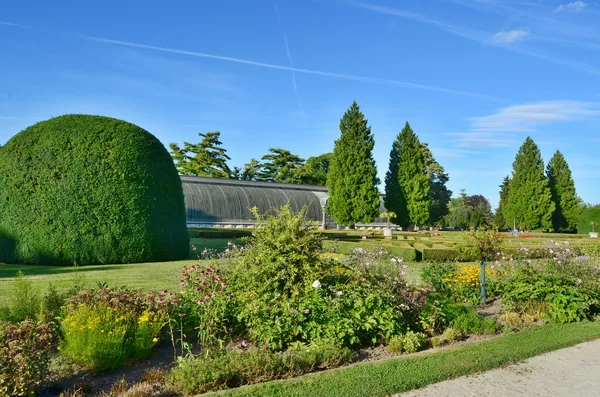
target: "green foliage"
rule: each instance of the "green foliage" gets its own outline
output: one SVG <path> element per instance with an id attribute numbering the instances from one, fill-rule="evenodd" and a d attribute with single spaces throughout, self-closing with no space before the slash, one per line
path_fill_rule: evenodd
<path id="1" fill-rule="evenodd" d="M 16 277 L 13 282 L 13 291 L 10 296 L 10 305 L 8 309 L 8 316 L 7 320 L 14 322 L 20 322 L 26 320 L 34 320 L 38 318 L 42 309 L 42 300 L 39 291 L 34 288 L 30 280 L 24 276 L 23 272 L 19 270 Z"/>
<path id="2" fill-rule="evenodd" d="M 21 396 L 25 397 L 34 396 L 38 388 L 48 371 L 54 337 L 52 324 L 42 322 L 36 324 L 31 319 L 16 324 L 4 322 L 0 322 L 0 396 Z"/>
<path id="3" fill-rule="evenodd" d="M 519 312 L 527 312 L 526 308 L 531 306 L 531 302 L 540 302 L 536 307 L 543 309 L 547 318 L 551 321 L 561 323 L 579 321 L 592 317 L 600 312 L 600 271 L 594 261 L 575 259 L 567 260 L 563 258 L 559 260 L 547 261 L 542 264 L 535 265 L 524 263 L 514 267 L 502 280 L 502 293 L 503 303 L 509 310 Z"/>
<path id="4" fill-rule="evenodd" d="M 452 262 L 432 262 L 425 265 L 422 271 L 421 276 L 424 282 L 428 282 L 435 291 L 440 292 L 445 292 L 448 288 L 444 280 L 448 278 L 450 274 L 456 270 L 456 265 Z"/>
<path id="5" fill-rule="evenodd" d="M 557 150 L 549 162 L 546 169 L 550 190 L 552 195 L 552 199 L 555 205 L 555 210 L 552 217 L 552 224 L 555 231 L 564 230 L 570 231 L 576 229 L 581 211 L 580 199 L 577 197 L 574 183 L 569 166 L 561 152 Z"/>
<path id="6" fill-rule="evenodd" d="M 352 361 L 355 357 L 354 353 L 346 348 L 342 348 L 329 341 L 318 341 L 308 345 L 302 344 L 296 344 L 284 353 L 274 353 L 269 351 L 252 348 L 246 351 L 231 351 L 224 354 L 206 358 L 200 357 L 189 357 L 180 361 L 168 376 L 168 384 L 176 391 L 186 396 L 247 385 L 271 380 L 288 378 L 297 376 L 320 369 L 333 368 Z"/>
<path id="7" fill-rule="evenodd" d="M 260 181 L 286 183 L 302 183 L 298 177 L 299 170 L 303 168 L 304 163 L 304 159 L 294 154 L 287 150 L 279 148 L 270 148 L 269 153 L 263 156 L 262 159 L 261 167 L 256 176 L 256 180 Z"/>
<path id="8" fill-rule="evenodd" d="M 220 132 L 197 133 L 203 139 L 197 144 L 184 142 L 184 147 L 180 148 L 176 143 L 170 143 L 171 155 L 180 174 L 182 175 L 199 176 L 217 178 L 229 178 L 232 174 L 227 162 L 231 158 L 225 153 L 227 152 L 221 145 L 220 136 Z"/>
<path id="9" fill-rule="evenodd" d="M 430 211 L 431 199 L 429 194 L 431 181 L 433 176 L 428 173 L 423 147 L 407 121 L 405 126 L 394 141 L 390 156 L 389 168 L 385 178 L 385 196 L 384 200 L 385 208 L 396 213 L 395 223 L 403 227 L 407 227 L 411 225 L 423 225 L 430 219 Z M 430 162 L 434 161 L 431 157 Z"/>
<path id="10" fill-rule="evenodd" d="M 262 165 L 258 160 L 252 158 L 249 163 L 244 164 L 243 168 L 234 167 L 231 178 L 241 180 L 256 180 Z"/>
<path id="11" fill-rule="evenodd" d="M 460 341 L 463 337 L 463 331 L 459 329 L 452 327 L 450 327 L 445 329 L 440 338 L 440 341 L 444 344 L 451 343 L 456 341 Z"/>
<path id="12" fill-rule="evenodd" d="M 457 258 L 457 251 L 452 248 L 440 248 L 432 247 L 434 248 L 424 247 L 419 247 L 423 261 L 432 261 L 443 262 L 452 261 Z"/>
<path id="13" fill-rule="evenodd" d="M 237 317 L 245 326 L 250 337 L 261 344 L 273 349 L 281 349 L 297 341 L 309 341 L 325 338 L 333 339 L 345 346 L 358 346 L 376 343 L 393 335 L 407 326 L 403 315 L 408 286 L 404 279 L 404 266 L 396 258 L 386 259 L 386 251 L 368 252 L 360 248 L 353 252 L 347 263 L 337 262 L 330 258 L 320 258 L 321 240 L 314 232 L 315 225 L 306 219 L 303 213 L 295 214 L 289 206 L 283 206 L 273 215 L 258 216 L 258 228 L 247 246 L 235 260 L 230 280 L 233 291 L 233 298 L 238 307 Z M 382 267 L 380 262 L 393 260 L 395 267 Z"/>
<path id="14" fill-rule="evenodd" d="M 207 354 L 214 348 L 221 349 L 229 334 L 229 329 L 233 322 L 232 306 L 227 284 L 220 271 L 212 265 L 206 268 L 196 265 L 182 268 L 182 278 L 181 283 L 183 290 L 180 297 L 185 303 L 185 311 L 188 316 L 186 322 L 193 325 L 197 331 L 199 344 L 203 354 Z"/>
<path id="15" fill-rule="evenodd" d="M 91 291 L 82 291 L 67 301 L 62 315 L 61 326 L 63 338 L 60 345 L 61 353 L 72 361 L 93 371 L 113 370 L 119 368 L 126 358 L 147 358 L 160 337 L 160 333 L 166 322 L 166 314 L 163 306 L 159 305 L 156 295 L 152 293 L 145 294 L 120 288 L 99 288 Z"/>
<path id="16" fill-rule="evenodd" d="M 231 278 L 231 283 L 239 309 L 238 318 L 247 325 L 250 336 L 275 348 L 279 348 L 297 339 L 302 332 L 302 324 L 306 322 L 304 313 L 298 310 L 310 305 L 315 289 L 311 287 L 312 283 L 322 277 L 324 273 L 318 254 L 321 248 L 321 238 L 313 232 L 316 228 L 314 223 L 306 219 L 303 212 L 295 214 L 290 206 L 286 206 L 275 210 L 275 214 L 261 215 L 255 212 L 257 219 L 257 226 L 246 250 L 234 262 Z"/>
<path id="17" fill-rule="evenodd" d="M 492 219 L 491 206 L 488 200 L 483 195 L 477 195 L 467 196 L 466 191 L 461 188 L 460 196 L 450 200 L 449 206 L 449 212 L 445 219 L 445 223 L 452 227 L 459 227 L 465 229 L 470 228 L 474 229 L 490 225 Z"/>
<path id="18" fill-rule="evenodd" d="M 65 265 L 74 264 L 126 263 L 185 258 L 189 252 L 182 187 L 171 158 L 158 139 L 135 125 L 107 117 L 80 115 L 66 115 L 35 124 L 13 137 L 2 150 L 0 163 L 0 234 L 14 243 L 14 250 L 0 250 L 0 261 Z"/>
<path id="19" fill-rule="evenodd" d="M 372 221 L 378 216 L 380 204 L 377 186 L 379 182 L 372 152 L 374 145 L 374 138 L 358 105 L 354 102 L 343 116 L 340 122 L 341 137 L 336 140 L 327 178 L 327 185 L 329 192 L 329 199 L 327 203 L 327 211 L 337 223 L 350 227 L 359 222 L 368 223 Z"/>
<path id="20" fill-rule="evenodd" d="M 426 171 L 429 176 L 430 185 L 429 194 L 431 200 L 430 213 L 428 224 L 433 225 L 440 225 L 443 219 L 448 213 L 448 205 L 452 196 L 452 192 L 446 186 L 449 180 L 448 174 L 445 171 L 444 167 L 439 164 L 435 159 L 427 143 L 423 142 L 422 145 Z"/>
<path id="21" fill-rule="evenodd" d="M 588 234 L 589 232 L 596 231 L 596 232 L 600 231 L 600 204 L 593 206 L 587 205 L 589 206 L 584 207 L 579 218 L 577 229 L 579 234 Z"/>
<path id="22" fill-rule="evenodd" d="M 548 228 L 552 227 L 552 217 L 556 207 L 552 199 L 552 194 L 544 170 L 544 166 L 539 149 L 530 137 L 527 137 L 517 154 L 513 163 L 513 171 L 510 183 L 508 197 L 504 211 L 504 218 L 509 220 L 515 219 L 518 227 L 531 229 Z"/>
<path id="23" fill-rule="evenodd" d="M 333 158 L 333 153 L 326 153 L 321 155 L 310 157 L 307 159 L 302 171 L 300 179 L 300 183 L 304 184 L 321 186 L 325 186 L 327 182 L 327 176 L 329 169 L 332 156 Z"/>
<path id="24" fill-rule="evenodd" d="M 463 239 L 457 247 L 458 257 L 464 260 L 490 261 L 495 259 L 499 256 L 504 244 L 502 236 L 496 230 L 490 229 L 489 230 L 464 232 Z"/>
<path id="25" fill-rule="evenodd" d="M 424 346 L 427 339 L 425 335 L 421 333 L 409 331 L 405 334 L 401 335 L 397 335 L 391 338 L 387 346 L 388 351 L 392 353 L 414 353 L 420 350 Z"/>
<path id="26" fill-rule="evenodd" d="M 473 309 L 460 314 L 451 321 L 451 328 L 463 334 L 489 335 L 494 334 L 498 331 L 498 326 L 493 318 L 486 318 L 481 316 Z"/>
<path id="27" fill-rule="evenodd" d="M 510 179 L 507 175 L 500 186 L 500 198 L 498 207 L 495 212 L 493 222 L 495 227 L 499 229 L 503 229 L 508 228 L 513 226 L 511 221 L 505 218 L 505 209 L 508 198 L 509 191 L 510 185 Z"/>

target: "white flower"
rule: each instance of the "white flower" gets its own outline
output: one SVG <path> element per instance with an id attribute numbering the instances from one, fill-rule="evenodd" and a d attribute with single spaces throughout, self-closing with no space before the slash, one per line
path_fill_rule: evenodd
<path id="1" fill-rule="evenodd" d="M 321 284 L 319 280 L 315 280 L 312 284 L 312 287 L 315 288 L 320 288 L 321 286 Z"/>
<path id="2" fill-rule="evenodd" d="M 340 290 L 341 291 L 337 291 L 336 293 L 338 296 L 342 296 L 343 292 Z"/>

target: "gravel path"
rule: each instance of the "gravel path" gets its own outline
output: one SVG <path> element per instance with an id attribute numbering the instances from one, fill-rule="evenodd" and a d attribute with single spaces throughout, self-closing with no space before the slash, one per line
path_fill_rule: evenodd
<path id="1" fill-rule="evenodd" d="M 521 363 L 490 371 L 442 382 L 414 391 L 398 395 L 395 397 L 452 397 L 485 396 L 501 397 L 506 396 L 567 396 L 571 397 L 600 396 L 600 339 L 556 351 L 532 358 Z"/>

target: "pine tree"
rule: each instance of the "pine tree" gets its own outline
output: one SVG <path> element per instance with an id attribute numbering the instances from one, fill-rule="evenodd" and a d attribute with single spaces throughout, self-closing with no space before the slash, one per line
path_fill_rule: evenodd
<path id="1" fill-rule="evenodd" d="M 341 136 L 335 141 L 333 155 L 330 161 L 327 177 L 327 185 L 329 192 L 329 199 L 327 205 L 327 211 L 339 225 L 352 226 L 359 222 L 366 223 L 372 222 L 378 215 L 380 203 L 377 187 L 379 183 L 375 162 L 373 158 L 374 138 L 365 118 L 356 102 L 354 102 L 341 118 L 340 125 Z"/>
<path id="2" fill-rule="evenodd" d="M 517 154 L 513 163 L 512 177 L 510 182 L 505 214 L 506 219 L 515 219 L 518 227 L 522 227 L 530 229 L 547 228 L 552 228 L 552 215 L 555 209 L 547 179 L 544 172 L 544 164 L 538 147 L 531 138 L 527 137 Z"/>
<path id="3" fill-rule="evenodd" d="M 509 187 L 510 183 L 510 179 L 507 175 L 503 180 L 501 185 L 499 185 L 500 189 L 500 198 L 499 202 L 498 207 L 495 212 L 494 219 L 494 223 L 496 227 L 500 229 L 505 229 L 513 224 L 506 218 L 504 214 L 508 197 Z"/>
<path id="4" fill-rule="evenodd" d="M 222 143 L 219 139 L 221 133 L 217 131 L 204 134 L 200 133 L 198 135 L 202 138 L 201 142 L 196 144 L 184 142 L 184 147 L 180 148 L 176 143 L 170 143 L 171 154 L 179 173 L 183 175 L 199 176 L 219 178 L 230 178 L 232 173 L 227 163 L 230 158 L 222 147 Z"/>
<path id="5" fill-rule="evenodd" d="M 564 230 L 574 230 L 577 226 L 581 210 L 580 199 L 577 197 L 574 183 L 569 166 L 561 152 L 557 150 L 549 162 L 546 169 L 553 201 L 556 207 L 552 219 L 552 224 L 555 231 Z"/>
<path id="6" fill-rule="evenodd" d="M 423 225 L 429 220 L 431 199 L 429 195 L 430 191 L 430 176 L 427 172 L 423 147 L 407 121 L 405 126 L 394 141 L 390 156 L 389 168 L 385 180 L 386 184 L 385 189 L 386 196 L 384 200 L 385 207 L 389 211 L 394 212 L 397 216 L 393 221 L 403 227 L 407 227 L 411 225 Z"/>
<path id="7" fill-rule="evenodd" d="M 439 224 L 442 220 L 444 216 L 448 214 L 448 206 L 453 192 L 446 187 L 449 177 L 444 168 L 435 159 L 427 143 L 423 142 L 422 145 L 426 171 L 429 177 L 429 186 L 430 184 L 429 196 L 431 201 L 430 208 L 430 214 L 428 222 L 431 225 Z"/>
<path id="8" fill-rule="evenodd" d="M 243 168 L 238 167 L 234 167 L 234 169 L 232 172 L 232 179 L 251 181 L 255 181 L 259 171 L 262 166 L 260 162 L 254 158 L 252 158 L 249 163 L 244 164 Z"/>
<path id="9" fill-rule="evenodd" d="M 295 178 L 295 174 L 298 169 L 302 167 L 304 163 L 304 159 L 294 154 L 287 150 L 279 148 L 270 148 L 268 153 L 262 157 L 262 167 L 256 176 L 256 180 L 260 181 L 286 183 L 300 183 Z"/>

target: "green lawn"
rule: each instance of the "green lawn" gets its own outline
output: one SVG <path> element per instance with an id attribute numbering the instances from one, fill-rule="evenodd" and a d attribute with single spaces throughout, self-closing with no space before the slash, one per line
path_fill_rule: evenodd
<path id="1" fill-rule="evenodd" d="M 320 396 L 369 397 L 386 396 L 407 391 L 449 379 L 495 368 L 529 358 L 544 353 L 590 340 L 600 338 L 600 320 L 592 323 L 588 322 L 576 323 L 558 326 L 548 326 L 515 334 L 504 335 L 490 340 L 473 343 L 461 344 L 447 348 L 380 362 L 363 363 L 288 380 L 275 381 L 204 395 L 237 397 L 246 396 L 284 396 L 305 397 Z"/>
<path id="2" fill-rule="evenodd" d="M 35 289 L 45 292 L 51 282 L 58 290 L 65 290 L 80 282 L 86 287 L 94 287 L 99 283 L 106 283 L 110 286 L 127 286 L 131 288 L 141 288 L 145 290 L 179 289 L 180 271 L 183 266 L 189 266 L 199 263 L 196 254 L 207 248 L 223 251 L 231 239 L 219 238 L 212 239 L 194 238 L 189 243 L 196 248 L 196 251 L 191 250 L 190 259 L 167 262 L 128 264 L 88 266 L 78 268 L 59 266 L 43 266 L 0 264 L 0 306 L 8 304 L 13 287 L 13 280 L 20 269 L 32 283 Z"/>

